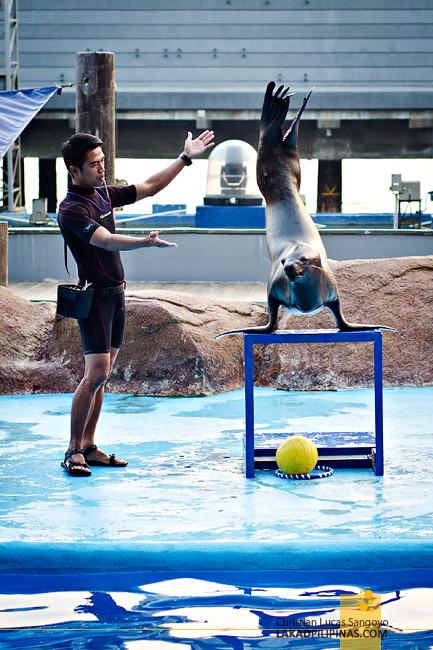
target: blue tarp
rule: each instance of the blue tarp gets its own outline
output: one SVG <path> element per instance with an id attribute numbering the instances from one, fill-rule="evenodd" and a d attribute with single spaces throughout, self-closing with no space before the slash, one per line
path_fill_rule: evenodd
<path id="1" fill-rule="evenodd" d="M 27 125 L 52 96 L 60 89 L 56 86 L 54 87 L 47 87 L 0 92 L 0 159 L 4 156 L 12 144 L 19 136 Z"/>

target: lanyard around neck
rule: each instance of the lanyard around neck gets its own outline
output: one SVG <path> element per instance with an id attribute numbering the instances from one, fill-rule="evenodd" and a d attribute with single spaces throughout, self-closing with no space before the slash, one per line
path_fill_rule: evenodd
<path id="1" fill-rule="evenodd" d="M 99 206 L 93 201 L 89 198 L 84 195 L 73 192 L 69 190 L 68 189 L 67 193 L 72 195 L 77 196 L 86 200 L 93 204 L 99 210 L 102 208 Z M 95 192 L 101 201 L 107 205 L 110 209 L 112 208 L 111 201 L 107 190 L 107 195 L 108 201 L 103 198 L 101 194 L 98 193 L 96 189 L 95 188 Z"/>

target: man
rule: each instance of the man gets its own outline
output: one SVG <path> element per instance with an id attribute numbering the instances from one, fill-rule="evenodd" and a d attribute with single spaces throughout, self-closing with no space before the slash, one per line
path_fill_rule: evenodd
<path id="1" fill-rule="evenodd" d="M 144 181 L 127 187 L 105 186 L 103 142 L 91 134 L 75 134 L 63 145 L 62 155 L 72 181 L 65 198 L 59 206 L 58 221 L 62 234 L 76 261 L 79 275 L 79 284 L 91 283 L 94 293 L 89 318 L 78 320 L 85 359 L 84 375 L 74 395 L 71 413 L 71 438 L 62 466 L 68 474 L 75 476 L 91 476 L 90 466 L 125 467 L 127 463 L 98 449 L 94 442 L 95 431 L 102 405 L 105 385 L 117 356 L 123 339 L 125 317 L 124 284 L 124 272 L 119 252 L 146 247 L 174 247 L 178 245 L 160 239 L 158 231 L 153 231 L 147 236 L 140 237 L 116 234 L 113 208 L 123 206 L 154 195 L 163 189 L 195 158 L 213 146 L 214 132 L 206 130 L 195 139 L 188 133 L 183 151 L 178 158 L 167 167 Z"/>

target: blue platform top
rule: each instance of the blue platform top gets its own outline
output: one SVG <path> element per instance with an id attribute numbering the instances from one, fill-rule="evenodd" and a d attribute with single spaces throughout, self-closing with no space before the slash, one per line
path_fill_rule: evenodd
<path id="1" fill-rule="evenodd" d="M 336 329 L 303 329 L 301 330 L 278 330 L 270 334 L 256 333 L 244 333 L 244 339 L 249 340 L 254 343 L 260 343 L 264 344 L 289 342 L 287 343 L 330 342 L 352 342 L 373 341 L 381 338 L 382 334 L 382 329 L 375 329 L 347 332 Z"/>

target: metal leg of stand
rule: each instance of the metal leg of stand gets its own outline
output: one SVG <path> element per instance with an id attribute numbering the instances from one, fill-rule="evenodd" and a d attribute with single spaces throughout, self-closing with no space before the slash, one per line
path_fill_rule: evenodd
<path id="1" fill-rule="evenodd" d="M 245 440 L 245 470 L 246 478 L 254 478 L 255 473 L 254 466 L 254 378 L 253 355 L 253 344 L 250 338 L 244 336 L 244 362 L 245 384 L 245 417 L 246 421 Z"/>
<path id="2" fill-rule="evenodd" d="M 376 475 L 381 476 L 384 474 L 384 461 L 383 438 L 383 381 L 382 358 L 382 335 L 379 331 L 374 338 L 374 377 L 375 399 L 375 429 L 376 451 L 375 471 Z"/>
<path id="3" fill-rule="evenodd" d="M 382 355 L 382 332 L 377 330 L 371 330 L 355 332 L 345 332 L 330 330 L 308 330 L 292 331 L 291 330 L 272 334 L 244 334 L 245 410 L 246 427 L 245 432 L 245 472 L 247 478 L 253 478 L 255 474 L 254 459 L 255 454 L 254 443 L 254 375 L 253 344 L 303 343 L 354 342 L 374 342 L 374 388 L 375 410 L 375 451 L 374 468 L 376 475 L 382 476 L 384 472 L 383 433 L 383 398 Z"/>

